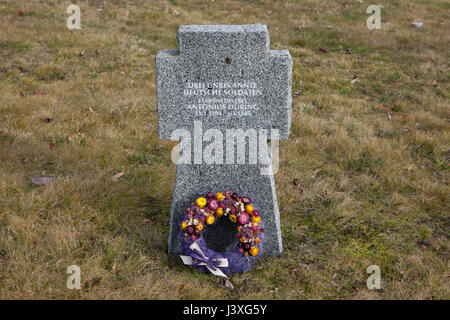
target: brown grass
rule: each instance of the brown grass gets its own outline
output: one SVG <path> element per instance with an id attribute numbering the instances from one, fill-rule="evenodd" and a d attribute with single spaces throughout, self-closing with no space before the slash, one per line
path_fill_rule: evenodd
<path id="1" fill-rule="evenodd" d="M 256 299 L 449 299 L 449 199 L 448 170 L 450 158 L 448 84 L 449 6 L 446 1 L 382 1 L 382 30 L 369 31 L 366 27 L 367 3 L 350 0 L 330 1 L 140 1 L 73 1 L 81 6 L 82 30 L 72 32 L 65 27 L 67 2 L 53 1 L 30 2 L 5 0 L 0 2 L 0 221 L 0 299 L 46 298 L 219 299 L 241 298 Z M 221 279 L 201 274 L 183 266 L 178 257 L 166 255 L 170 206 L 175 173 L 169 154 L 175 143 L 158 139 L 156 106 L 154 57 L 158 50 L 176 47 L 175 33 L 180 24 L 242 24 L 267 23 L 273 47 L 289 49 L 294 61 L 293 91 L 302 91 L 293 101 L 293 121 L 290 139 L 281 143 L 280 168 L 276 177 L 285 253 L 279 258 L 264 258 L 247 274 L 232 276 L 236 291 L 227 291 Z M 81 267 L 82 290 L 67 290 L 65 269 L 73 263 Z M 373 264 L 381 266 L 382 291 L 368 291 L 366 268 Z M 46 186 L 34 186 L 31 177 L 50 176 L 56 179 Z M 409 24 L 414 20 L 424 21 L 424 27 L 418 30 Z M 120 171 L 125 174 L 116 181 L 111 178 Z M 328 53 L 316 53 L 319 47 L 327 49 Z M 361 82 L 349 83 L 356 75 Z"/>

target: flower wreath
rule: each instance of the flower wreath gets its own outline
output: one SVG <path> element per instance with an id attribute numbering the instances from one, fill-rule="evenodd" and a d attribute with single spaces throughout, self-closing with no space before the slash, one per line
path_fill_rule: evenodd
<path id="1" fill-rule="evenodd" d="M 251 203 L 251 199 L 247 197 L 242 197 L 227 190 L 225 193 L 219 192 L 215 194 L 210 192 L 204 197 L 197 198 L 186 210 L 185 219 L 181 224 L 181 229 L 179 234 L 181 258 L 186 265 L 192 265 L 202 272 L 210 271 L 213 274 L 226 277 L 235 273 L 240 273 L 247 272 L 255 261 L 263 253 L 264 231 L 264 226 L 259 213 Z M 213 224 L 219 219 L 227 218 L 237 225 L 237 235 L 239 239 L 238 245 L 232 250 L 228 252 L 216 252 L 208 248 L 203 236 L 206 227 Z"/>

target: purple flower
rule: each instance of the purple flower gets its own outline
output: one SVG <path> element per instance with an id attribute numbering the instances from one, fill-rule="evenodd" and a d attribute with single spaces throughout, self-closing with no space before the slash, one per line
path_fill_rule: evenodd
<path id="1" fill-rule="evenodd" d="M 242 197 L 242 202 L 246 205 L 250 203 L 251 203 L 251 199 L 248 197 Z"/>
<path id="2" fill-rule="evenodd" d="M 187 232 L 192 235 L 193 233 L 194 235 L 195 230 L 196 229 L 192 226 L 188 226 L 187 228 Z"/>

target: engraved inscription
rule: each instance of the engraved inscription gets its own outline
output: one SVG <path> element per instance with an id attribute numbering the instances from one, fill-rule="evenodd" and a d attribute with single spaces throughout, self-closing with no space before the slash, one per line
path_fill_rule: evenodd
<path id="1" fill-rule="evenodd" d="M 183 91 L 183 95 L 189 99 L 184 110 L 194 111 L 196 116 L 223 116 L 230 117 L 252 116 L 253 112 L 259 110 L 259 106 L 256 98 L 263 95 L 256 82 L 246 81 L 240 82 L 188 82 Z"/>

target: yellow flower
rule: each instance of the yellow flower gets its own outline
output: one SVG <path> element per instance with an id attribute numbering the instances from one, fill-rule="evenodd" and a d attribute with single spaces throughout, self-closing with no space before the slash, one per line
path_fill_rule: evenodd
<path id="1" fill-rule="evenodd" d="M 203 208 L 206 205 L 207 201 L 205 198 L 201 197 L 199 197 L 198 199 L 197 197 L 196 203 L 199 208 Z"/>
<path id="2" fill-rule="evenodd" d="M 218 192 L 216 195 L 217 200 L 221 201 L 222 200 L 224 199 L 224 196 L 222 192 Z"/>
<path id="3" fill-rule="evenodd" d="M 201 232 L 204 228 L 203 222 L 202 224 L 201 222 L 196 226 L 196 230 L 199 232 Z"/>
<path id="4" fill-rule="evenodd" d="M 224 213 L 223 208 L 221 208 L 219 207 L 216 212 L 217 216 L 219 216 L 219 217 L 223 215 Z"/>
<path id="5" fill-rule="evenodd" d="M 215 217 L 213 215 L 209 215 L 206 219 L 206 223 L 209 224 L 213 224 L 215 221 Z"/>
<path id="6" fill-rule="evenodd" d="M 254 246 L 250 249 L 250 253 L 253 257 L 254 256 L 258 255 L 259 251 L 259 248 L 255 246 Z"/>
<path id="7" fill-rule="evenodd" d="M 187 223 L 186 222 L 182 222 L 181 225 L 181 229 L 183 229 L 183 230 L 187 228 Z"/>
<path id="8" fill-rule="evenodd" d="M 245 206 L 245 210 L 250 214 L 254 211 L 254 207 L 251 205 L 249 204 Z"/>
<path id="9" fill-rule="evenodd" d="M 261 218 L 258 216 L 255 217 L 254 215 L 252 218 L 252 222 L 255 223 L 260 223 L 261 222 Z"/>
<path id="10" fill-rule="evenodd" d="M 236 222 L 237 220 L 237 216 L 234 214 L 230 214 L 229 218 L 232 222 Z"/>

